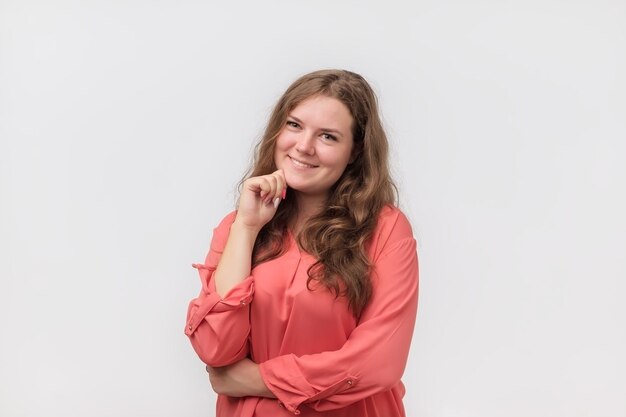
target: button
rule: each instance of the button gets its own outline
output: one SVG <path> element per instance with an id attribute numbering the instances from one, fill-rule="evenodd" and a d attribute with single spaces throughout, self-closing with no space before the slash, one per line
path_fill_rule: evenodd
<path id="1" fill-rule="evenodd" d="M 353 381 L 349 379 L 349 380 L 346 381 L 348 385 L 352 385 L 353 383 Z"/>
<path id="2" fill-rule="evenodd" d="M 189 325 L 188 328 L 190 330 L 192 330 L 192 325 Z"/>
<path id="3" fill-rule="evenodd" d="M 243 306 L 247 305 L 246 304 L 246 301 L 244 300 L 243 300 L 239 303 Z"/>

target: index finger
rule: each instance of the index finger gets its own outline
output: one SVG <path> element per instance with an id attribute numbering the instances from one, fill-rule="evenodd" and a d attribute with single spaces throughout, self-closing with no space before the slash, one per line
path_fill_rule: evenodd
<path id="1" fill-rule="evenodd" d="M 283 169 L 278 169 L 271 174 L 275 175 L 279 175 L 282 179 L 285 184 L 286 182 L 286 178 Z"/>
<path id="2" fill-rule="evenodd" d="M 283 170 L 281 169 L 277 169 L 272 175 L 278 176 L 277 180 L 279 181 L 279 186 L 277 190 L 277 194 L 283 199 L 285 198 L 286 194 L 287 187 L 288 187 L 285 175 Z"/>

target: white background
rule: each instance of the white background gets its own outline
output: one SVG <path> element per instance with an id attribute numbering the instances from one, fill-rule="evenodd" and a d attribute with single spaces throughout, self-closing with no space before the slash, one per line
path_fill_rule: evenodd
<path id="1" fill-rule="evenodd" d="M 2 0 L 0 8 L 0 413 L 1 417 L 80 416 L 211 416 L 215 407 L 205 372 L 183 333 L 187 303 L 199 290 L 198 274 L 189 265 L 204 259 L 213 228 L 235 202 L 235 189 L 276 98 L 299 75 L 319 68 L 346 68 L 363 74 L 378 92 L 393 151 L 392 164 L 401 189 L 401 206 L 410 218 L 420 247 L 421 287 L 418 321 L 405 378 L 409 417 L 527 417 L 626 416 L 626 202 L 626 4 L 622 1 L 371 1 L 263 2 Z"/>

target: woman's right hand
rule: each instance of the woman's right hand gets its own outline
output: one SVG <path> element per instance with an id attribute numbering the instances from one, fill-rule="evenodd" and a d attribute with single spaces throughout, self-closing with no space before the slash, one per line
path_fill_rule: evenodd
<path id="1" fill-rule="evenodd" d="M 241 192 L 235 221 L 246 227 L 258 232 L 264 225 L 272 219 L 276 212 L 279 204 L 286 194 L 287 185 L 284 174 L 282 170 L 278 170 L 268 175 L 249 178 L 244 181 Z"/>

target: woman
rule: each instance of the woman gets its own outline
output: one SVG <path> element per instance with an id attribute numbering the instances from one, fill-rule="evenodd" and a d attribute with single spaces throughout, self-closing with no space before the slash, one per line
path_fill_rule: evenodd
<path id="1" fill-rule="evenodd" d="M 275 416 L 297 414 L 304 416 L 404 416 L 402 377 L 412 336 L 417 306 L 418 274 L 416 244 L 406 217 L 395 206 L 395 189 L 388 170 L 387 141 L 378 113 L 376 98 L 368 83 L 358 74 L 340 70 L 323 70 L 304 75 L 291 85 L 277 103 L 258 148 L 251 172 L 242 185 L 237 211 L 226 216 L 215 230 L 205 264 L 193 266 L 199 269 L 203 288 L 199 296 L 190 303 L 185 331 L 201 360 L 207 364 L 211 385 L 218 394 L 217 416 Z"/>

